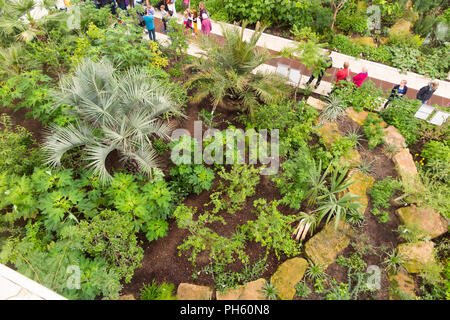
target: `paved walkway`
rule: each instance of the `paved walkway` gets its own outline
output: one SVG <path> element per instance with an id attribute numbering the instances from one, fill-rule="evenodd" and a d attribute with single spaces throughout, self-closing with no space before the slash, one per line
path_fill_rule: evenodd
<path id="1" fill-rule="evenodd" d="M 416 73 L 409 72 L 402 74 L 395 68 L 378 63 L 352 57 L 332 51 L 333 67 L 327 71 L 328 76 L 324 77 L 320 86 L 315 92 L 319 94 L 325 95 L 329 92 L 337 70 L 342 67 L 345 61 L 350 62 L 350 67 L 353 76 L 360 72 L 363 66 L 367 67 L 369 71 L 369 79 L 373 81 L 377 86 L 382 88 L 386 93 L 390 93 L 391 89 L 403 79 L 407 80 L 409 89 L 407 96 L 414 100 L 419 89 L 427 84 L 432 80 Z M 298 78 L 299 72 L 303 75 L 301 87 L 305 88 L 304 84 L 308 80 L 311 73 L 306 67 L 296 60 L 281 57 L 269 61 L 265 67 L 265 70 L 276 71 L 279 65 L 283 66 L 287 66 L 291 73 L 292 79 Z M 266 48 L 274 54 L 278 53 L 286 47 L 293 46 L 294 41 L 264 33 L 258 42 L 258 47 Z M 440 84 L 439 88 L 433 96 L 430 103 L 442 106 L 448 106 L 450 103 L 450 82 L 439 80 Z M 231 28 L 241 28 L 230 24 L 220 23 L 212 21 L 212 30 L 211 34 L 216 37 L 219 41 L 223 40 L 221 24 Z M 166 39 L 165 34 L 161 33 L 162 27 L 160 11 L 155 11 L 155 22 L 158 40 Z M 249 40 L 254 31 L 248 28 L 244 30 L 244 38 Z M 199 51 L 192 45 L 189 49 L 189 55 Z M 180 24 L 182 21 L 182 16 L 178 13 Z"/>
<path id="2" fill-rule="evenodd" d="M 0 264 L 0 300 L 67 300 L 65 298 L 32 280 L 9 268 L 4 265 Z"/>

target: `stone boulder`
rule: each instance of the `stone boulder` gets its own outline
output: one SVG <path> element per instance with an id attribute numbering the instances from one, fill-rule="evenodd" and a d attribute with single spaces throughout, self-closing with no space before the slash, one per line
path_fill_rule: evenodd
<path id="1" fill-rule="evenodd" d="M 358 170 L 351 170 L 349 173 L 349 181 L 354 183 L 348 187 L 348 192 L 349 192 L 360 197 L 360 199 L 354 200 L 361 203 L 362 207 L 359 209 L 362 214 L 364 214 L 367 208 L 369 201 L 367 194 L 367 190 L 373 186 L 375 180 L 372 176 L 368 176 Z"/>
<path id="2" fill-rule="evenodd" d="M 412 228 L 421 230 L 423 232 L 418 236 L 421 238 L 429 235 L 431 239 L 438 237 L 443 234 L 447 232 L 448 228 L 448 224 L 445 218 L 444 218 L 435 210 L 429 207 L 423 207 L 419 208 L 414 205 L 411 206 L 399 208 L 396 212 L 399 217 L 401 222 L 407 227 L 412 227 Z"/>
<path id="3" fill-rule="evenodd" d="M 187 283 L 180 283 L 177 290 L 177 296 L 178 300 L 211 300 L 213 292 L 213 291 L 210 287 L 206 286 L 200 286 Z"/>
<path id="4" fill-rule="evenodd" d="M 266 280 L 262 278 L 259 279 L 248 283 L 247 282 L 244 286 L 239 299 L 242 300 L 266 300 L 262 291 L 264 286 L 266 282 Z"/>
<path id="5" fill-rule="evenodd" d="M 414 286 L 414 280 L 406 271 L 400 270 L 394 275 L 389 275 L 389 281 L 390 285 L 389 292 L 389 300 L 402 300 L 405 298 L 415 299 Z"/>
<path id="6" fill-rule="evenodd" d="M 393 157 L 393 161 L 396 167 L 398 172 L 402 179 L 405 184 L 409 182 L 416 177 L 418 172 L 412 156 L 410 153 L 408 148 L 403 148 Z"/>
<path id="7" fill-rule="evenodd" d="M 345 154 L 341 156 L 340 161 L 339 163 L 343 166 L 347 166 L 351 168 L 353 168 L 358 167 L 361 163 L 361 157 L 359 153 L 356 149 L 350 149 L 350 150 L 345 153 Z"/>
<path id="8" fill-rule="evenodd" d="M 326 267 L 334 262 L 336 258 L 350 243 L 350 238 L 352 234 L 351 226 L 347 223 L 343 221 L 339 221 L 337 229 L 335 226 L 335 218 L 333 218 L 322 230 L 305 243 L 305 253 L 313 263 Z"/>
<path id="9" fill-rule="evenodd" d="M 402 35 L 409 34 L 412 27 L 412 23 L 411 22 L 404 19 L 399 19 L 389 30 L 389 34 L 390 36 L 395 35 Z"/>
<path id="10" fill-rule="evenodd" d="M 400 150 L 406 147 L 406 141 L 402 134 L 400 133 L 398 129 L 393 126 L 389 126 L 383 130 L 385 134 L 383 138 L 386 144 L 391 144 L 396 146 L 398 150 Z"/>
<path id="11" fill-rule="evenodd" d="M 417 273 L 421 272 L 426 264 L 431 263 L 435 261 L 433 249 L 434 249 L 434 243 L 431 241 L 420 241 L 413 243 L 403 243 L 398 246 L 398 253 L 404 261 L 404 266 L 409 273 Z"/>
<path id="12" fill-rule="evenodd" d="M 126 295 L 121 296 L 116 300 L 136 300 L 133 294 L 128 294 Z"/>
<path id="13" fill-rule="evenodd" d="M 324 142 L 326 148 L 330 148 L 338 139 L 342 138 L 342 136 L 338 128 L 338 127 L 337 123 L 333 122 L 328 122 L 319 127 L 318 129 L 318 133 L 319 132 Z"/>
<path id="14" fill-rule="evenodd" d="M 278 268 L 271 278 L 272 282 L 279 292 L 279 298 L 282 300 L 292 300 L 296 292 L 295 285 L 302 279 L 308 265 L 308 263 L 305 259 L 297 257 L 286 261 L 281 265 Z"/>
<path id="15" fill-rule="evenodd" d="M 353 109 L 353 107 L 350 107 L 345 110 L 345 111 L 348 117 L 354 121 L 356 123 L 362 126 L 367 117 L 369 113 L 369 112 L 366 111 L 358 112 Z"/>
<path id="16" fill-rule="evenodd" d="M 326 103 L 319 99 L 315 98 L 311 96 L 307 99 L 307 104 L 312 107 L 319 111 L 323 110 L 326 107 Z"/>
<path id="17" fill-rule="evenodd" d="M 216 291 L 216 299 L 219 300 L 267 300 L 264 296 L 262 291 L 265 284 L 266 280 L 262 278 L 242 285 L 235 289 L 230 289 L 223 291 Z"/>

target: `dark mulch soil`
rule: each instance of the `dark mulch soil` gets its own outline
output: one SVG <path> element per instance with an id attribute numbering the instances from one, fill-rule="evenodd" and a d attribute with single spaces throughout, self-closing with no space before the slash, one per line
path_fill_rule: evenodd
<path id="1" fill-rule="evenodd" d="M 43 137 L 43 127 L 42 123 L 38 120 L 32 119 L 26 119 L 26 115 L 30 110 L 25 108 L 21 108 L 15 111 L 13 108 L 9 108 L 5 107 L 6 108 L 0 108 L 0 114 L 4 113 L 11 117 L 11 121 L 14 126 L 19 125 L 24 127 L 32 133 L 33 137 L 36 141 L 40 143 Z"/>
<path id="2" fill-rule="evenodd" d="M 210 275 L 201 274 L 196 280 L 192 280 L 192 275 L 195 270 L 188 258 L 188 254 L 184 253 L 180 256 L 177 248 L 189 234 L 188 230 L 183 230 L 178 228 L 175 221 L 170 220 L 168 235 L 164 238 L 150 243 L 142 235 L 145 250 L 141 268 L 137 269 L 131 283 L 125 285 L 122 294 L 132 294 L 138 298 L 144 283 L 149 283 L 154 279 L 159 282 L 166 281 L 178 285 L 183 282 L 187 282 L 202 285 L 214 286 L 214 281 Z M 375 253 L 366 255 L 364 259 L 368 266 L 373 265 L 379 266 L 383 270 L 382 262 L 385 258 L 384 249 L 397 247 L 399 241 L 396 232 L 399 222 L 395 214 L 396 206 L 389 208 L 390 221 L 384 224 L 378 222 L 378 218 L 370 213 L 372 207 L 369 202 L 365 223 L 358 231 L 358 236 L 353 239 L 353 243 L 362 243 L 374 249 Z M 238 226 L 256 218 L 253 212 L 253 201 L 258 198 L 265 198 L 269 200 L 280 199 L 281 195 L 269 178 L 263 176 L 260 183 L 256 188 L 256 194 L 248 199 L 242 210 L 232 215 L 224 212 L 223 216 L 227 224 L 213 223 L 210 227 L 220 235 L 229 236 Z M 373 175 L 377 181 L 388 176 L 397 177 L 393 162 L 383 153 L 382 147 L 378 147 L 373 150 L 368 150 L 367 141 L 363 141 L 358 149 L 363 159 L 372 163 Z M 211 111 L 211 104 L 207 101 L 197 104 L 188 104 L 186 110 L 187 118 L 178 124 L 188 130 L 190 134 L 194 135 L 194 121 L 198 120 L 198 113 L 204 108 Z M 242 127 L 235 119 L 237 112 L 219 108 L 217 110 L 221 115 L 215 119 L 219 124 L 219 129 L 225 129 L 230 124 Z M 195 195 L 190 195 L 184 203 L 188 206 L 194 206 L 198 208 L 198 214 L 202 213 L 205 209 L 204 205 L 209 202 L 210 191 Z M 283 256 L 279 259 L 270 251 L 266 263 L 268 268 L 261 277 L 268 279 L 287 258 Z M 260 244 L 253 242 L 247 242 L 246 251 L 252 264 L 263 257 L 266 251 Z M 347 282 L 347 269 L 333 262 L 326 271 L 329 276 L 341 282 Z M 382 272 L 381 290 L 378 291 L 376 297 L 367 296 L 362 298 L 388 299 L 388 284 L 387 274 Z M 346 132 L 359 128 L 362 133 L 361 127 L 346 117 L 337 122 L 341 131 Z M 208 257 L 206 253 L 199 256 L 197 260 L 197 271 L 209 263 Z M 239 272 L 244 266 L 238 261 L 229 266 L 229 270 Z M 286 214 L 293 214 L 297 212 L 285 206 L 280 206 L 280 211 Z M 355 252 L 355 248 L 350 245 L 343 253 L 346 257 Z M 307 299 L 318 299 L 323 298 L 313 292 Z M 313 289 L 313 283 L 308 280 L 307 284 Z M 218 185 L 217 180 L 212 190 Z M 317 232 L 324 226 L 320 225 Z"/>

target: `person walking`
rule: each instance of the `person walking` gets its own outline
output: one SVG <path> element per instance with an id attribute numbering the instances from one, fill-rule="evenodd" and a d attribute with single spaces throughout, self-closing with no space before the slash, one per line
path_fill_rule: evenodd
<path id="1" fill-rule="evenodd" d="M 182 1 L 182 6 L 185 10 L 190 8 L 190 0 L 182 0 L 183 2 Z"/>
<path id="2" fill-rule="evenodd" d="M 399 85 L 394 86 L 391 92 L 390 96 L 384 106 L 385 108 L 388 106 L 389 102 L 396 98 L 400 98 L 406 95 L 408 90 L 408 87 L 406 86 L 407 82 L 406 80 L 402 80 Z"/>
<path id="3" fill-rule="evenodd" d="M 345 80 L 349 81 L 351 77 L 351 72 L 349 62 L 345 62 L 342 69 L 339 70 L 336 74 L 336 84 L 341 81 Z"/>
<path id="4" fill-rule="evenodd" d="M 161 5 L 160 8 L 161 13 L 162 15 L 162 19 L 163 27 L 162 32 L 167 32 L 167 24 L 169 19 L 169 15 L 167 11 L 165 9 L 165 5 Z"/>
<path id="5" fill-rule="evenodd" d="M 176 16 L 176 12 L 175 1 L 177 0 L 167 0 L 167 7 L 169 11 L 172 11 L 173 16 Z"/>
<path id="6" fill-rule="evenodd" d="M 368 76 L 368 71 L 366 67 L 363 67 L 362 70 L 362 72 L 358 74 L 354 77 L 353 78 L 353 83 L 359 88 L 367 78 Z"/>
<path id="7" fill-rule="evenodd" d="M 439 86 L 439 82 L 437 81 L 432 81 L 434 82 L 430 82 L 427 86 L 422 87 L 417 94 L 417 100 L 419 100 L 423 103 L 421 104 L 427 104 L 430 99 Z"/>
<path id="8" fill-rule="evenodd" d="M 148 9 L 147 12 L 145 16 L 143 18 L 149 35 L 149 39 L 153 41 L 156 41 L 156 35 L 154 21 L 154 17 L 150 12 Z"/>
<path id="9" fill-rule="evenodd" d="M 326 71 L 327 70 L 332 67 L 332 62 L 333 64 L 332 57 L 330 56 L 330 52 L 329 51 L 327 52 L 328 56 L 319 66 L 319 70 L 317 75 L 315 69 L 313 73 L 306 84 L 309 85 L 310 85 L 315 78 L 316 75 L 317 77 L 317 81 L 315 87 L 316 90 L 319 86 L 324 75 Z"/>
<path id="10" fill-rule="evenodd" d="M 210 17 L 208 11 L 207 11 L 204 3 L 200 1 L 199 6 L 200 10 L 199 14 L 200 18 L 201 26 L 202 33 L 207 36 L 209 36 L 212 29 L 212 25 L 210 19 Z"/>
<path id="11" fill-rule="evenodd" d="M 194 9 L 193 12 L 193 19 L 194 33 L 197 34 L 198 30 L 198 23 L 197 25 L 198 17 L 198 11 Z"/>

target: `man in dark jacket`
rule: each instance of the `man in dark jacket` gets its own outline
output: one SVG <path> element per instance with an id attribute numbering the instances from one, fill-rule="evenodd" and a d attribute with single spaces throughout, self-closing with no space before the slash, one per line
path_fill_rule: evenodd
<path id="1" fill-rule="evenodd" d="M 422 87 L 419 91 L 416 98 L 422 102 L 422 104 L 427 104 L 427 103 L 439 86 L 439 82 L 437 81 L 433 81 L 435 82 L 431 82 L 426 86 Z"/>
<path id="2" fill-rule="evenodd" d="M 332 67 L 333 61 L 331 56 L 330 55 L 331 51 L 327 51 L 327 56 L 318 67 L 313 73 L 309 79 L 307 83 L 309 86 L 316 77 L 317 75 L 317 81 L 315 87 L 316 90 L 319 86 L 324 75 L 326 70 Z"/>

